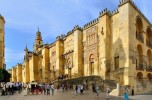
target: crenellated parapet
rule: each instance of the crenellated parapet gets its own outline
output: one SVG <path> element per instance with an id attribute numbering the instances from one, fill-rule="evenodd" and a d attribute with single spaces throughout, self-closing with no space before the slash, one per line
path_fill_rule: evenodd
<path id="1" fill-rule="evenodd" d="M 130 3 L 137 11 L 148 23 L 148 24 L 152 25 L 150 22 L 141 11 L 134 2 L 133 0 L 120 0 L 119 3 L 119 7 L 127 3 Z"/>
<path id="2" fill-rule="evenodd" d="M 21 63 L 17 63 L 18 66 L 22 66 L 22 64 Z"/>
<path id="3" fill-rule="evenodd" d="M 68 36 L 72 34 L 74 32 L 70 31 L 68 32 L 67 32 L 66 36 Z"/>
<path id="4" fill-rule="evenodd" d="M 83 29 L 86 29 L 98 23 L 99 21 L 98 17 L 97 19 L 95 19 L 88 23 L 84 25 Z"/>
<path id="5" fill-rule="evenodd" d="M 65 36 L 66 37 L 70 35 L 75 31 L 78 30 L 82 31 L 84 30 L 80 27 L 78 26 L 80 25 L 76 25 L 72 30 L 68 32 Z"/>
<path id="6" fill-rule="evenodd" d="M 56 40 L 60 40 L 58 39 L 63 40 L 68 36 L 71 35 L 74 31 L 78 30 L 82 31 L 84 30 L 80 27 L 78 26 L 80 25 L 76 25 L 71 31 L 67 32 L 66 36 L 65 34 L 62 34 L 56 37 Z"/>
<path id="7" fill-rule="evenodd" d="M 130 2 L 134 2 L 131 0 L 120 0 L 119 2 L 119 6 L 125 5 L 123 4 Z"/>
<path id="8" fill-rule="evenodd" d="M 111 12 L 106 8 L 99 13 L 99 18 L 107 14 L 109 16 L 111 16 Z"/>
<path id="9" fill-rule="evenodd" d="M 64 36 L 66 35 L 62 34 L 61 35 L 56 37 L 56 40 L 63 39 L 66 37 Z"/>
<path id="10" fill-rule="evenodd" d="M 118 13 L 119 13 L 118 9 L 116 9 L 112 11 L 111 14 L 112 16 Z"/>
<path id="11" fill-rule="evenodd" d="M 83 30 L 80 26 L 79 28 L 79 25 L 76 25 L 72 31 L 78 30 L 82 31 Z"/>
<path id="12" fill-rule="evenodd" d="M 80 27 L 78 26 L 80 25 L 76 25 L 72 30 L 67 33 L 67 35 L 69 35 L 75 31 L 76 30 L 80 30 L 80 31 L 84 30 Z"/>

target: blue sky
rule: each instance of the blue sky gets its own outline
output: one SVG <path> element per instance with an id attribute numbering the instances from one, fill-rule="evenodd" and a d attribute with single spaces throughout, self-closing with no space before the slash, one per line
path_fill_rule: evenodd
<path id="1" fill-rule="evenodd" d="M 105 8 L 107 8 L 112 11 L 113 10 L 117 8 L 119 1 L 120 0 L 0 0 L 1 5 L 0 6 L 0 14 L 2 14 L 5 18 L 6 22 L 5 27 L 5 48 L 6 46 L 5 53 L 5 60 L 7 68 L 7 69 L 10 68 L 18 63 L 23 63 L 24 49 L 26 45 L 28 46 L 29 50 L 33 51 L 33 45 L 37 29 L 37 27 L 39 27 L 42 34 L 44 44 L 45 43 L 52 43 L 58 35 L 62 34 L 66 34 L 69 31 L 76 25 L 82 26 L 88 22 L 98 17 L 100 11 L 104 9 Z M 149 20 L 151 23 L 152 21 L 152 4 L 151 0 L 134 0 L 135 3 Z"/>

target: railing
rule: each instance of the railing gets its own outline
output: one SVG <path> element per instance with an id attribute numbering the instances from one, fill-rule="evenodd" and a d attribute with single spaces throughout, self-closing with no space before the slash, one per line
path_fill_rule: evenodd
<path id="1" fill-rule="evenodd" d="M 152 43 L 148 40 L 146 40 L 146 45 L 151 48 L 152 48 Z"/>
<path id="2" fill-rule="evenodd" d="M 152 72 L 152 66 L 147 66 L 146 71 L 148 71 Z"/>
<path id="3" fill-rule="evenodd" d="M 144 43 L 144 38 L 142 34 L 143 33 L 140 33 L 136 32 L 136 39 L 137 39 L 142 42 Z"/>
<path id="4" fill-rule="evenodd" d="M 136 66 L 136 70 L 144 70 L 144 65 L 142 64 L 137 64 Z"/>
<path id="5" fill-rule="evenodd" d="M 92 89 L 90 88 L 93 84 L 93 82 L 95 86 L 98 85 L 96 86 L 100 86 L 99 89 L 99 90 L 103 91 L 107 91 L 106 90 L 107 87 L 105 86 L 109 86 L 111 89 L 111 90 L 115 88 L 116 88 L 116 81 L 112 80 L 107 80 L 109 79 L 104 80 L 101 76 L 91 75 L 93 76 L 87 76 L 75 78 L 69 79 L 64 79 L 56 81 L 56 83 L 60 84 L 65 83 L 66 84 L 67 83 L 71 85 L 71 86 L 74 85 L 80 84 L 84 84 L 84 87 L 88 86 L 87 87 L 86 89 Z"/>
<path id="6" fill-rule="evenodd" d="M 113 72 L 117 74 L 121 74 L 124 73 L 125 69 L 126 70 L 128 69 L 124 67 L 125 68 L 119 68 L 112 71 L 110 72 Z"/>

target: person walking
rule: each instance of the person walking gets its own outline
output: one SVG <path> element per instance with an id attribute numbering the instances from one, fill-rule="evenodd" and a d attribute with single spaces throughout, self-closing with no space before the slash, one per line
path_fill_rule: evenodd
<path id="1" fill-rule="evenodd" d="M 83 85 L 80 85 L 80 90 L 82 95 L 83 93 L 83 89 L 84 89 Z"/>
<path id="2" fill-rule="evenodd" d="M 46 88 L 47 92 L 47 95 L 50 95 L 50 86 L 51 85 L 47 84 Z"/>
<path id="3" fill-rule="evenodd" d="M 129 98 L 127 92 L 125 92 L 124 95 L 124 100 L 129 100 Z"/>
<path id="4" fill-rule="evenodd" d="M 47 85 L 48 84 L 44 84 L 44 95 L 47 94 L 47 87 L 46 89 Z"/>
<path id="5" fill-rule="evenodd" d="M 1 85 L 2 88 L 1 92 L 1 96 L 5 95 L 5 84 L 3 82 Z"/>
<path id="6" fill-rule="evenodd" d="M 77 94 L 76 93 L 75 91 L 76 87 L 73 83 L 72 90 L 73 95 Z"/>
<path id="7" fill-rule="evenodd" d="M 3 94 L 5 97 L 6 93 L 6 84 L 4 84 L 3 87 Z"/>
<path id="8" fill-rule="evenodd" d="M 99 87 L 97 85 L 96 88 L 97 98 L 99 95 Z"/>
<path id="9" fill-rule="evenodd" d="M 124 90 L 124 100 L 129 100 L 128 89 L 127 85 Z"/>
<path id="10" fill-rule="evenodd" d="M 6 85 L 6 95 L 10 94 L 9 93 L 8 89 L 9 91 L 9 87 L 8 83 L 4 84 Z"/>
<path id="11" fill-rule="evenodd" d="M 32 84 L 28 83 L 28 91 L 27 89 L 29 95 L 30 92 L 31 94 L 31 85 Z"/>
<path id="12" fill-rule="evenodd" d="M 76 87 L 76 86 L 73 84 L 72 89 L 74 92 Z"/>
<path id="13" fill-rule="evenodd" d="M 60 87 L 58 83 L 57 88 L 57 92 L 59 92 Z"/>
<path id="14" fill-rule="evenodd" d="M 92 88 L 93 94 L 95 91 L 95 85 L 96 84 L 92 83 Z"/>
<path id="15" fill-rule="evenodd" d="M 111 98 L 109 96 L 110 90 L 109 85 L 107 88 L 107 98 Z"/>
<path id="16" fill-rule="evenodd" d="M 78 90 L 78 85 L 76 85 L 75 90 L 77 96 Z"/>
<path id="17" fill-rule="evenodd" d="M 24 96 L 25 96 L 29 95 L 29 91 L 28 84 L 24 84 L 24 87 L 23 92 Z"/>
<path id="18" fill-rule="evenodd" d="M 97 99 L 99 99 L 99 88 L 100 87 L 96 86 L 96 91 Z"/>
<path id="19" fill-rule="evenodd" d="M 80 94 L 81 87 L 80 83 L 78 86 L 77 93 Z"/>
<path id="20" fill-rule="evenodd" d="M 64 83 L 62 83 L 62 90 L 64 93 L 64 87 L 65 87 Z"/>
<path id="21" fill-rule="evenodd" d="M 54 94 L 54 83 L 52 83 L 51 87 L 52 93 L 53 96 Z"/>
<path id="22" fill-rule="evenodd" d="M 131 90 L 132 93 L 132 97 L 134 94 L 134 87 L 133 85 L 132 92 Z"/>

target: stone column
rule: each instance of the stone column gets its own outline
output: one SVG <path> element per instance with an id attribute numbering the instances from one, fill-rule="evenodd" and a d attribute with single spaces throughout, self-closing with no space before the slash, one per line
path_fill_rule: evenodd
<path id="1" fill-rule="evenodd" d="M 117 91 L 116 96 L 119 96 L 120 94 L 120 85 L 121 84 L 117 83 Z"/>

